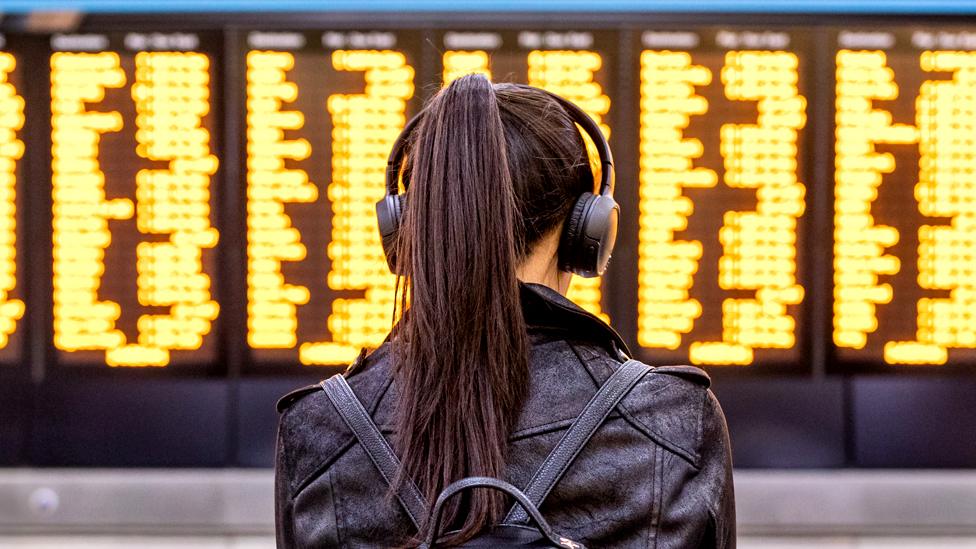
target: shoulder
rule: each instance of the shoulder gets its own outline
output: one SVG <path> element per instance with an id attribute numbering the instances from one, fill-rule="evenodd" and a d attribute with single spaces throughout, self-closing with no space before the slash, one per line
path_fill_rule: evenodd
<path id="1" fill-rule="evenodd" d="M 311 385 L 289 393 L 280 399 L 277 406 L 279 413 L 278 432 L 279 460 L 276 466 L 285 478 L 291 494 L 296 493 L 310 480 L 323 472 L 344 452 L 352 445 L 354 437 L 324 392 L 319 385 Z M 389 384 L 387 346 L 383 345 L 367 356 L 364 352 L 344 374 L 357 397 L 371 414 L 375 412 L 376 406 Z"/>
<path id="2" fill-rule="evenodd" d="M 388 379 L 389 360 L 388 353 L 388 344 L 384 344 L 373 351 L 368 353 L 365 347 L 356 360 L 347 367 L 343 374 L 359 399 L 369 408 L 368 401 L 383 389 L 383 382 Z M 279 399 L 276 406 L 278 413 L 285 416 L 310 407 L 315 408 L 316 403 L 323 400 L 328 401 L 324 394 L 320 384 L 313 384 L 292 391 L 286 394 Z"/>
<path id="3" fill-rule="evenodd" d="M 713 423 L 719 418 L 724 430 L 724 418 L 710 389 L 710 379 L 704 371 L 696 367 L 682 365 L 652 367 L 620 403 L 620 410 L 637 428 L 660 445 L 695 466 L 700 468 L 705 445 L 714 429 Z"/>
<path id="4" fill-rule="evenodd" d="M 711 380 L 706 372 L 697 367 L 685 365 L 653 366 L 618 405 L 617 410 L 631 425 L 653 441 L 696 467 L 701 465 L 705 445 L 716 429 L 724 430 L 724 417 L 710 389 Z M 519 424 L 517 435 L 533 433 L 541 429 L 536 425 L 541 422 L 546 426 L 567 424 L 574 419 L 597 390 L 626 361 L 626 356 L 615 356 L 604 346 L 575 340 L 563 339 L 550 341 L 533 349 L 533 378 L 529 401 Z"/>

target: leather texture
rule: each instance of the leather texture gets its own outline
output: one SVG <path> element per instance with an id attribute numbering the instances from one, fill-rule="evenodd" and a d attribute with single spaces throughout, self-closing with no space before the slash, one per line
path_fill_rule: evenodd
<path id="1" fill-rule="evenodd" d="M 730 445 L 724 416 L 704 372 L 691 366 L 658 367 L 640 379 L 604 421 L 543 502 L 540 511 L 555 531 L 588 547 L 721 548 L 735 547 L 735 524 Z M 279 403 L 280 416 L 276 460 L 276 515 L 278 547 L 396 547 L 419 543 L 412 522 L 395 497 L 389 496 L 386 484 L 334 406 L 317 385 L 287 394 Z M 607 325 L 546 286 L 522 284 L 522 305 L 531 338 L 529 395 L 509 440 L 508 465 L 503 480 L 523 489 L 604 382 L 628 359 L 629 353 L 619 336 Z M 392 426 L 398 396 L 392 380 L 388 345 L 384 344 L 352 365 L 346 376 L 350 386 L 389 442 L 396 438 Z M 429 506 L 436 494 L 426 494 Z"/>
<path id="2" fill-rule="evenodd" d="M 398 458 L 391 447 L 354 394 L 342 375 L 336 375 L 320 383 L 330 400 L 363 447 L 371 461 L 383 477 L 386 485 L 392 486 L 400 463 Z M 408 479 L 397 492 L 397 497 L 415 526 L 419 529 L 426 520 L 428 509 L 426 501 L 413 481 Z"/>
<path id="3" fill-rule="evenodd" d="M 540 506 L 573 461 L 586 445 L 609 414 L 643 376 L 650 371 L 649 367 L 638 361 L 628 360 L 604 382 L 560 440 L 553 451 L 548 455 L 526 487 L 525 493 L 531 503 L 536 507 Z M 528 520 L 528 507 L 515 504 L 502 523 L 522 523 Z"/>
<path id="4" fill-rule="evenodd" d="M 604 382 L 538 469 L 526 488 L 526 494 L 502 480 L 483 477 L 471 477 L 454 482 L 439 495 L 431 516 L 432 526 L 421 549 L 433 548 L 435 539 L 440 533 L 440 521 L 442 505 L 446 500 L 463 491 L 475 487 L 490 487 L 508 492 L 517 502 L 502 522 L 510 525 L 532 520 L 542 535 L 538 541 L 548 540 L 551 547 L 565 546 L 582 549 L 582 545 L 568 538 L 556 536 L 539 513 L 538 508 L 572 462 L 616 405 L 644 375 L 650 371 L 650 367 L 636 360 L 628 360 Z M 400 461 L 341 374 L 337 374 L 319 384 L 389 487 L 393 485 L 400 465 Z M 396 492 L 396 496 L 419 532 L 428 513 L 426 502 L 413 482 L 409 480 Z M 497 547 L 502 545 L 502 533 L 509 532 L 503 526 L 489 535 Z M 481 537 L 473 543 L 484 544 L 491 540 Z"/>

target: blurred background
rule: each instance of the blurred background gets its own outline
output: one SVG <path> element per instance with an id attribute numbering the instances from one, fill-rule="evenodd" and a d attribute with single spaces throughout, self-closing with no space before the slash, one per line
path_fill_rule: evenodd
<path id="1" fill-rule="evenodd" d="M 470 71 L 542 87 L 575 101 L 600 123 L 615 153 L 622 220 L 613 263 L 603 280 L 575 280 L 569 297 L 615 326 L 637 357 L 651 364 L 692 363 L 707 369 L 727 415 L 734 449 L 740 548 L 976 548 L 976 3 L 962 0 L 570 1 L 230 1 L 0 1 L 0 548 L 174 547 L 255 549 L 273 547 L 272 454 L 279 396 L 334 373 L 385 336 L 394 292 L 375 228 L 373 204 L 381 195 L 387 151 L 405 123 L 442 84 Z"/>

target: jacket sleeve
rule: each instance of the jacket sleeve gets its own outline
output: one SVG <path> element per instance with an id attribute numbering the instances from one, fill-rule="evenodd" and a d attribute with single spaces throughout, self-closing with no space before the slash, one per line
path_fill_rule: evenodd
<path id="1" fill-rule="evenodd" d="M 285 458 L 285 449 L 282 438 L 282 430 L 280 423 L 276 440 L 275 457 L 275 519 L 276 541 L 278 549 L 289 549 L 295 547 L 293 509 L 293 501 L 290 493 L 289 484 L 290 474 L 287 468 L 287 462 Z"/>
<path id="2" fill-rule="evenodd" d="M 708 509 L 710 526 L 701 542 L 701 548 L 734 549 L 736 544 L 736 525 L 732 466 L 731 445 L 725 417 L 720 405 L 712 391 L 707 390 L 702 415 L 701 469 L 692 481 L 706 498 Z"/>
<path id="3" fill-rule="evenodd" d="M 736 532 L 730 443 L 725 418 L 718 401 L 710 390 L 700 387 L 693 391 L 686 391 L 683 396 L 682 417 L 671 419 L 687 430 L 687 456 L 667 450 L 661 453 L 664 458 L 661 466 L 663 498 L 661 502 L 661 514 L 658 524 L 658 539 L 656 545 L 659 549 L 734 549 Z"/>

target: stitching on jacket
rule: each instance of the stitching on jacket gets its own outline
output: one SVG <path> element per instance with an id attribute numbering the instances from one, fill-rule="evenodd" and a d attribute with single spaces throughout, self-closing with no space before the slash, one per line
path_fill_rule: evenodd
<path id="1" fill-rule="evenodd" d="M 576 418 L 574 417 L 549 422 L 519 430 L 512 433 L 507 440 L 511 443 L 535 436 L 563 430 L 569 427 Z M 392 425 L 385 425 L 380 427 L 381 432 L 387 435 L 395 435 L 396 431 Z M 616 411 L 607 416 L 607 421 L 619 419 L 623 419 L 622 414 Z"/>
<path id="2" fill-rule="evenodd" d="M 566 429 L 571 425 L 575 418 L 566 418 L 527 428 L 512 433 L 508 440 L 511 442 L 528 438 L 534 436 L 548 433 Z"/>
<path id="3" fill-rule="evenodd" d="M 329 478 L 330 487 L 333 491 L 333 511 L 336 516 L 336 540 L 340 547 L 341 546 L 343 537 L 341 524 L 338 519 L 339 513 L 339 506 L 341 505 L 340 490 L 336 490 L 336 486 L 334 482 L 334 476 L 331 471 L 327 471 Z"/>
<path id="4" fill-rule="evenodd" d="M 379 407 L 393 383 L 393 376 L 391 371 L 384 382 L 370 406 L 363 406 L 368 410 L 371 417 L 377 414 Z"/>
<path id="5" fill-rule="evenodd" d="M 591 361 L 599 358 L 599 353 L 591 351 L 591 357 L 585 359 L 581 354 L 581 346 L 576 345 L 568 340 L 565 340 L 566 343 L 590 377 L 597 389 L 601 386 L 602 382 L 591 367 Z"/>
<path id="6" fill-rule="evenodd" d="M 509 439 L 510 441 L 519 438 L 525 438 L 524 433 L 532 432 L 539 428 L 543 432 L 555 425 L 570 424 L 576 419 L 576 415 L 555 419 L 539 424 L 524 428 L 518 431 L 513 432 Z M 594 384 L 594 389 L 592 393 L 585 398 L 589 399 L 596 392 L 601 384 L 594 376 L 587 366 L 587 362 L 581 359 L 573 344 L 566 340 L 560 340 L 548 343 L 545 345 L 552 345 L 554 349 L 568 348 L 584 368 Z"/>
<path id="7" fill-rule="evenodd" d="M 550 422 L 540 425 L 514 432 L 508 439 L 509 443 L 540 435 L 566 429 L 577 419 L 574 417 Z M 622 418 L 621 414 L 613 412 L 607 417 L 606 422 L 613 420 Z"/>
<path id="8" fill-rule="evenodd" d="M 619 406 L 624 409 L 623 414 L 626 419 L 632 422 L 637 429 L 654 442 L 671 451 L 697 469 L 700 467 L 700 456 L 695 452 L 691 451 L 672 441 L 647 425 L 647 424 L 631 413 L 631 412 L 622 402 Z"/>
<path id="9" fill-rule="evenodd" d="M 702 392 L 702 399 L 698 417 L 697 435 L 696 439 L 697 455 L 701 456 L 701 447 L 703 439 L 703 427 L 705 408 L 708 398 L 708 390 Z"/>
<path id="10" fill-rule="evenodd" d="M 295 486 L 292 490 L 293 498 L 308 486 L 312 482 L 330 469 L 349 449 L 353 447 L 356 441 L 354 436 L 350 435 L 350 437 L 342 444 L 338 448 L 334 453 L 326 457 L 312 472 L 295 484 Z"/>
<path id="11" fill-rule="evenodd" d="M 601 380 L 593 370 L 591 363 L 601 357 L 600 354 L 589 347 L 581 345 L 575 345 L 567 339 L 566 344 L 580 362 L 586 372 L 590 377 L 593 382 L 594 387 L 598 390 L 603 383 L 614 373 L 611 367 L 609 373 Z M 582 350 L 589 350 L 589 357 L 583 357 Z"/>
<path id="12" fill-rule="evenodd" d="M 717 549 L 723 549 L 726 547 L 725 540 L 725 536 L 722 536 L 719 530 L 719 501 L 710 497 L 705 503 L 708 513 L 709 520 L 713 526 L 715 536 L 722 539 L 722 545 Z M 708 391 L 705 391 L 699 423 L 699 444 L 704 445 L 704 435 L 703 431 L 704 425 L 704 418 L 705 406 L 709 403 L 710 399 Z"/>
<path id="13" fill-rule="evenodd" d="M 275 475 L 276 541 L 277 544 L 282 544 L 285 539 L 289 541 L 296 539 L 294 528 L 294 513 L 295 499 L 291 489 L 291 483 L 287 481 L 290 477 L 291 469 L 287 464 L 286 454 L 284 446 L 281 442 L 281 429 L 279 428 L 276 437 L 276 454 L 275 458 L 276 468 Z M 280 480 L 279 475 L 283 475 L 286 481 L 287 491 L 285 495 L 283 517 L 279 516 L 278 487 Z M 278 463 L 282 464 L 282 470 L 278 472 L 277 467 Z M 285 524 L 278 524 L 282 518 Z"/>
<path id="14" fill-rule="evenodd" d="M 533 436 L 545 434 L 565 429 L 569 427 L 576 418 L 572 417 L 553 421 L 515 431 L 507 438 L 508 442 L 516 442 Z M 379 426 L 382 433 L 386 435 L 395 435 L 396 431 L 393 425 L 387 424 Z M 623 416 L 616 410 L 607 417 L 607 421 L 618 419 L 622 419 Z"/>
<path id="15" fill-rule="evenodd" d="M 525 489 L 527 497 L 540 505 L 559 478 L 563 476 L 572 463 L 574 458 L 583 450 L 582 446 L 601 428 L 606 419 L 605 415 L 615 408 L 613 404 L 628 393 L 632 388 L 634 383 L 644 376 L 647 370 L 645 366 L 641 364 L 642 369 L 636 377 L 619 379 L 611 378 L 600 388 L 578 417 L 579 424 L 586 431 L 578 432 L 571 429 L 557 444 L 556 449 L 545 458 L 541 466 L 530 480 Z M 599 416 L 593 415 L 596 411 L 600 411 Z M 565 437 L 574 436 L 571 440 Z M 540 486 L 536 482 L 544 482 Z M 567 454 L 564 449 L 572 453 Z M 564 441 L 567 445 L 563 446 Z"/>
<path id="16" fill-rule="evenodd" d="M 349 438 L 339 445 L 336 450 L 331 454 L 324 456 L 322 461 L 305 477 L 296 482 L 292 483 L 291 492 L 293 497 L 306 488 L 310 483 L 323 474 L 347 451 L 355 444 L 356 439 L 347 426 L 342 425 L 345 431 L 349 434 Z M 392 384 L 392 376 L 388 376 L 375 397 L 368 406 L 363 406 L 368 410 L 371 417 L 375 415 L 382 400 Z M 338 409 L 334 412 L 338 415 Z M 323 391 L 320 386 L 319 391 Z M 321 396 L 324 396 L 324 391 Z"/>
<path id="17" fill-rule="evenodd" d="M 338 507 L 338 492 L 335 488 L 335 485 L 333 481 L 334 477 L 333 471 L 329 470 L 325 473 L 327 475 L 330 489 L 332 492 L 333 510 L 335 529 L 335 540 L 337 544 L 341 546 L 342 534 L 341 535 Z"/>
<path id="18" fill-rule="evenodd" d="M 640 431 L 657 443 L 675 453 L 688 462 L 695 468 L 699 467 L 700 456 L 698 452 L 693 450 L 688 449 L 653 429 L 635 415 L 625 402 L 627 398 L 618 405 L 620 413 Z M 674 380 L 647 395 L 652 396 L 672 385 Z M 699 412 L 698 439 L 701 440 L 701 414 Z"/>
<path id="19" fill-rule="evenodd" d="M 654 445 L 654 474 L 652 478 L 652 509 L 651 524 L 648 530 L 648 535 L 647 546 L 653 549 L 656 549 L 663 504 L 663 465 L 662 450 L 660 446 Z"/>
<path id="20" fill-rule="evenodd" d="M 697 451 L 686 448 L 653 429 L 637 417 L 625 403 L 629 395 L 618 404 L 617 408 L 621 415 L 630 422 L 637 429 L 653 441 L 674 452 L 698 469 L 700 457 Z M 599 352 L 590 349 L 593 358 L 587 360 L 582 357 L 578 346 L 567 340 L 567 345 L 571 348 L 598 388 L 601 382 L 591 366 L 591 362 L 601 359 L 604 365 L 612 375 L 614 363 L 618 367 L 622 364 L 610 357 L 605 356 L 601 357 Z M 675 381 L 671 381 L 647 396 L 652 396 L 670 386 Z M 699 425 L 698 440 L 701 440 L 701 414 L 699 414 Z M 643 380 L 634 387 L 633 392 L 643 381 Z M 652 371 L 649 375 L 654 375 Z"/>

